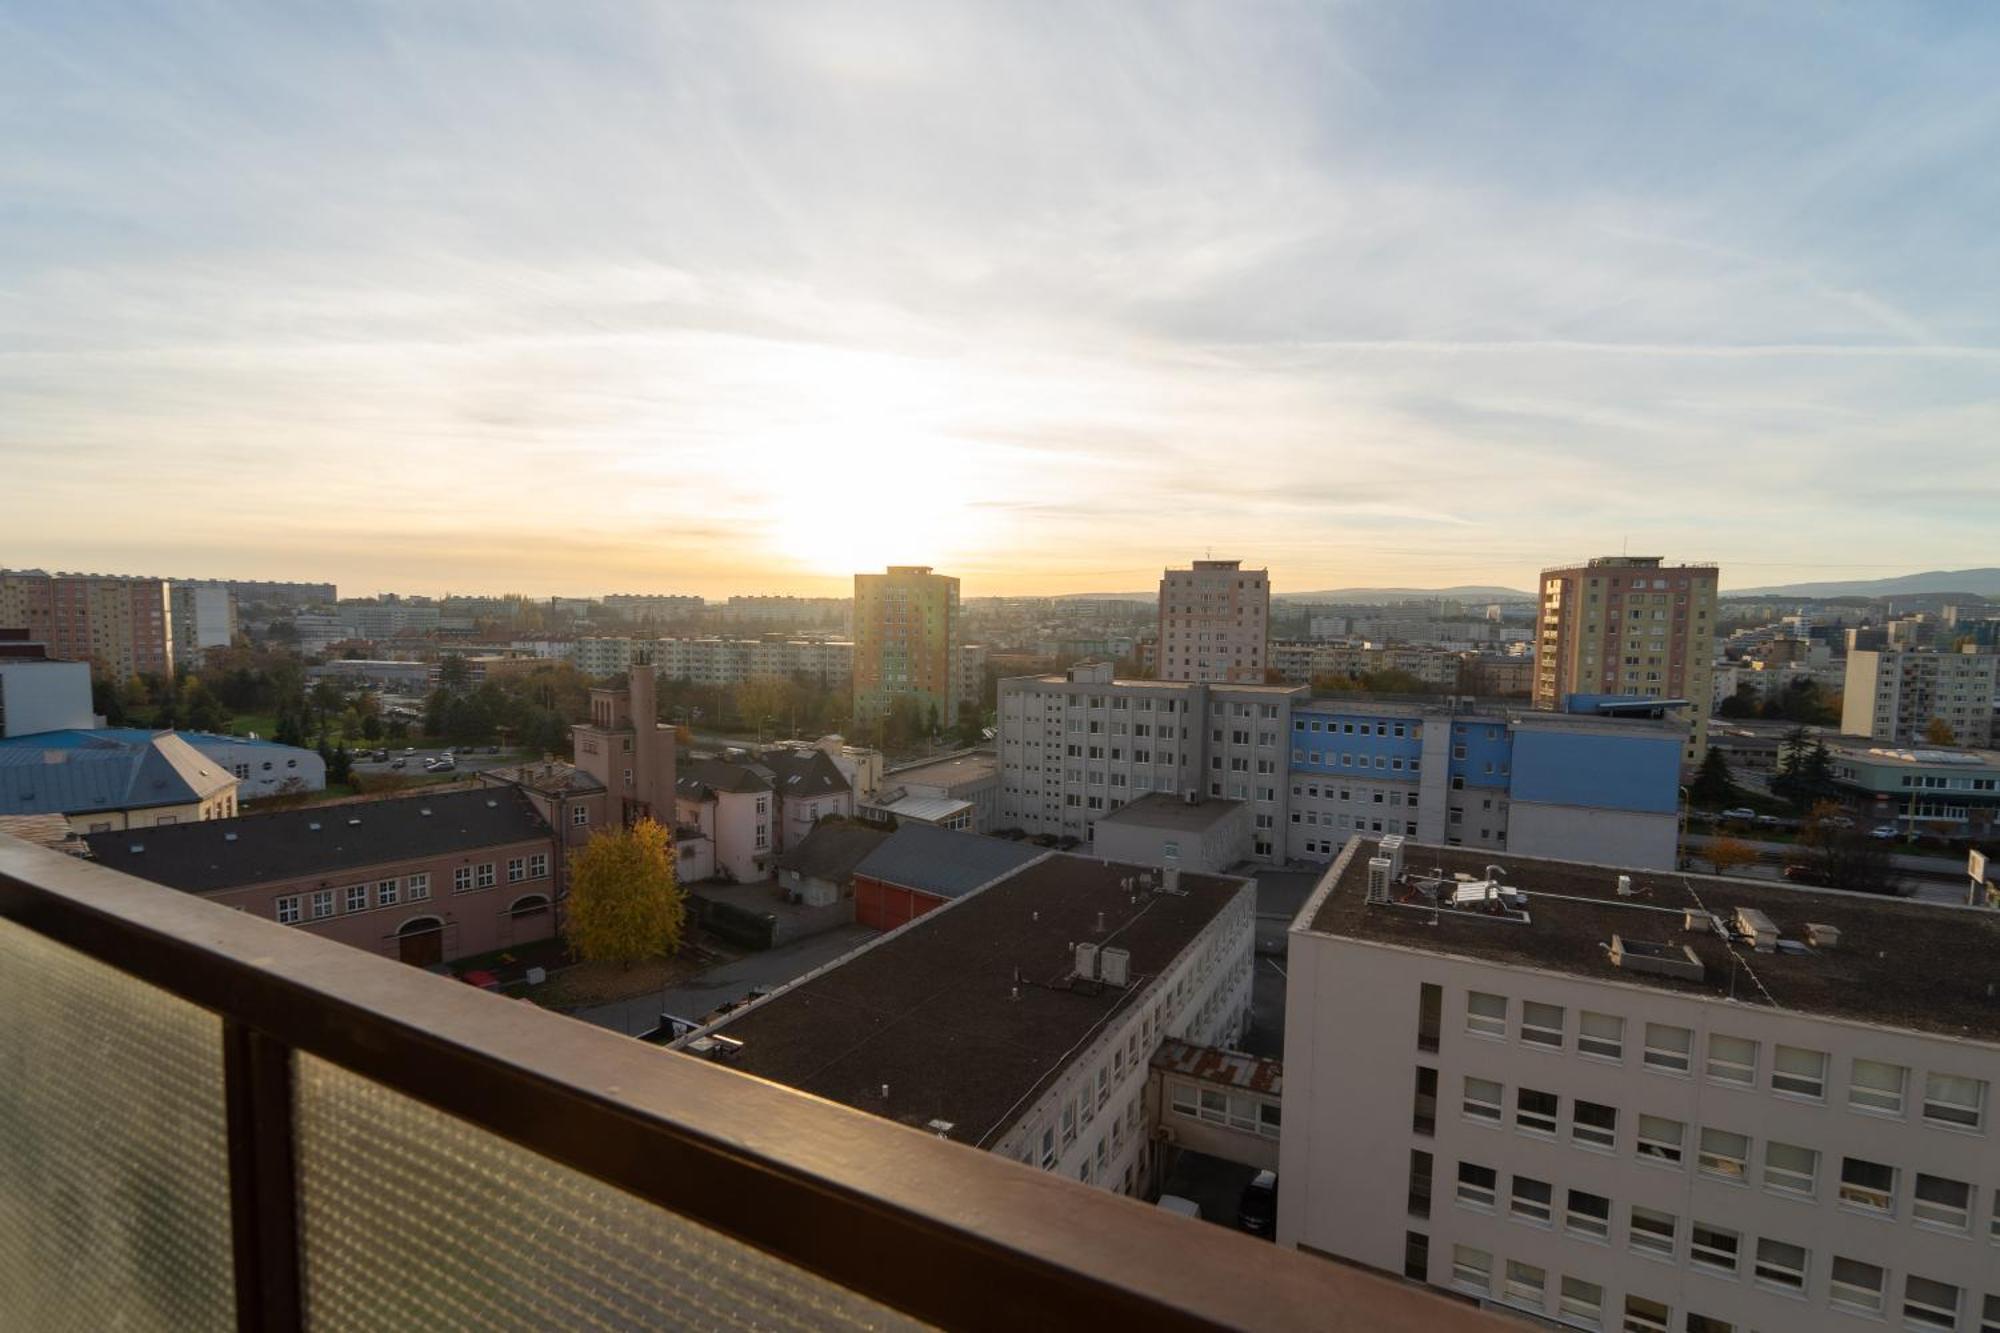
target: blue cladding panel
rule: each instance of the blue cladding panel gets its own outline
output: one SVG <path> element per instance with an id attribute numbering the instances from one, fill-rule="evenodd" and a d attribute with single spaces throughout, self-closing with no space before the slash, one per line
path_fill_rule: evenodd
<path id="1" fill-rule="evenodd" d="M 1514 737 L 1514 771 L 1511 795 L 1515 800 L 1648 813 L 1672 813 L 1677 809 L 1682 740 L 1676 735 L 1562 732 L 1523 729 Z"/>
<path id="2" fill-rule="evenodd" d="M 1414 714 L 1407 717 L 1364 716 L 1332 709 L 1326 711 L 1294 709 L 1289 749 L 1298 753 L 1289 766 L 1294 774 L 1325 774 L 1388 781 L 1416 781 L 1420 776 L 1423 722 Z M 1387 735 L 1376 735 L 1378 727 L 1386 730 Z"/>
<path id="3" fill-rule="evenodd" d="M 1462 777 L 1466 788 L 1503 790 L 1509 785 L 1513 743 L 1509 728 L 1504 721 L 1467 719 L 1452 722 L 1452 746 L 1449 772 L 1452 777 Z M 1461 747 L 1464 751 L 1464 758 L 1457 757 Z"/>

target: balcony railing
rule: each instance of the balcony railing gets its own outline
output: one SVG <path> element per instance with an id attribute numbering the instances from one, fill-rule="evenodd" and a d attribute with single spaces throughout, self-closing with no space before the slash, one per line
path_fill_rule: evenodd
<path id="1" fill-rule="evenodd" d="M 1487 1326 L 1479 1312 L 1396 1281 L 1294 1253 L 596 1028 L 78 860 L 0 836 L 0 1287 L 7 1322 L 33 1328 L 576 1327 L 1215 1327 L 1449 1330 Z"/>

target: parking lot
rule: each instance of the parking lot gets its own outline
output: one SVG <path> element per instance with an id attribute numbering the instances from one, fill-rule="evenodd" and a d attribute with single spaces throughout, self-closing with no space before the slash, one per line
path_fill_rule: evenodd
<path id="1" fill-rule="evenodd" d="M 353 766 L 356 772 L 367 774 L 399 772 L 415 776 L 427 774 L 426 763 L 437 759 L 446 752 L 444 747 L 425 748 L 387 747 L 388 760 L 375 759 L 376 750 L 355 752 Z M 455 773 L 465 773 L 505 766 L 520 762 L 518 753 L 487 746 L 452 747 Z"/>

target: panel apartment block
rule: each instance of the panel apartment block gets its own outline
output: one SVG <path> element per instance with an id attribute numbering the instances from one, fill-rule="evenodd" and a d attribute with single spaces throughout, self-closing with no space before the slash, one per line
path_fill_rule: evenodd
<path id="1" fill-rule="evenodd" d="M 1191 569 L 1166 569 L 1159 586 L 1159 675 L 1162 680 L 1259 684 L 1264 680 L 1269 629 L 1270 580 L 1267 570 L 1243 570 L 1240 561 L 1195 560 Z"/>

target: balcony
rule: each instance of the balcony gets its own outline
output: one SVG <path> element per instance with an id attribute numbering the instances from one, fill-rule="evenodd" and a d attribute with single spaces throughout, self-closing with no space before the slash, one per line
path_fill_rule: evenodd
<path id="1" fill-rule="evenodd" d="M 67 857 L 0 836 L 0 1223 L 0 1279 L 9 1321 L 23 1327 L 222 1329 L 436 1326 L 493 1328 L 719 1326 L 1291 1328 L 1453 1330 L 1488 1326 L 1481 1314 L 1417 1288 L 1177 1217 L 934 1137 Z"/>

